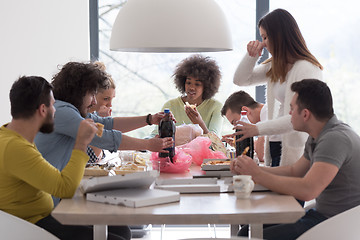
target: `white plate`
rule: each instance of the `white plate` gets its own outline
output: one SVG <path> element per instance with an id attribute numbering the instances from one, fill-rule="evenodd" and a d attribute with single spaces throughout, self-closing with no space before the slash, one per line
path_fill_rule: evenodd
<path id="1" fill-rule="evenodd" d="M 204 164 L 210 161 L 231 161 L 228 159 L 204 159 L 203 161 L 203 165 L 201 167 L 202 170 L 205 171 L 226 171 L 226 170 L 230 171 L 230 165 L 228 164 L 222 164 L 210 165 L 206 165 Z"/>

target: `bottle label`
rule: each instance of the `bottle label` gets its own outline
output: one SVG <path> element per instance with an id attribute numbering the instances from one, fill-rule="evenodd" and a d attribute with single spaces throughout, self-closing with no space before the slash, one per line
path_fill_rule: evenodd
<path id="1" fill-rule="evenodd" d="M 176 128 L 174 123 L 169 117 L 167 113 L 167 116 L 163 119 L 160 121 L 159 128 L 159 134 L 161 138 L 170 137 L 174 138 L 173 139 L 173 147 L 164 149 L 170 152 L 167 153 L 159 153 L 159 157 L 161 158 L 170 157 L 170 161 L 173 162 L 173 158 L 175 155 L 175 136 Z"/>
<path id="2" fill-rule="evenodd" d="M 249 149 L 246 155 L 252 158 L 254 157 L 254 141 L 252 136 L 251 138 L 247 138 L 239 142 L 236 142 L 236 156 L 238 156 L 242 154 L 246 147 L 249 147 Z M 240 139 L 243 135 L 237 135 L 236 138 L 236 140 Z"/>

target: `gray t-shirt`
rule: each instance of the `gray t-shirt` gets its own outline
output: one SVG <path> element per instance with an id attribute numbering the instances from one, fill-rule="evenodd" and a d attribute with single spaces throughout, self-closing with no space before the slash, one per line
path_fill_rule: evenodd
<path id="1" fill-rule="evenodd" d="M 331 217 L 342 212 L 347 210 L 360 204 L 360 137 L 346 124 L 338 120 L 335 114 L 325 125 L 317 139 L 310 137 L 308 139 L 305 146 L 304 157 L 309 160 L 311 165 L 317 162 L 324 162 L 333 164 L 340 169 L 334 179 L 316 199 L 316 210 L 327 217 Z"/>

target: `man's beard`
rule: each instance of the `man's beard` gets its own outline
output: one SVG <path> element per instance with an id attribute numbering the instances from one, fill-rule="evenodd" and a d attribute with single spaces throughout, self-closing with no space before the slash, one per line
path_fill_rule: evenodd
<path id="1" fill-rule="evenodd" d="M 80 113 L 81 117 L 86 118 L 86 117 L 88 114 L 88 112 L 86 111 L 80 111 Z"/>
<path id="2" fill-rule="evenodd" d="M 53 132 L 54 128 L 54 121 L 53 116 L 51 112 L 49 112 L 46 118 L 46 122 L 40 127 L 39 131 L 42 133 L 49 133 Z"/>
<path id="3" fill-rule="evenodd" d="M 89 113 L 90 113 L 90 109 L 95 105 L 93 104 L 90 105 L 86 108 L 84 108 L 80 110 L 81 109 L 78 109 L 80 113 L 80 115 L 84 118 L 86 118 Z"/>

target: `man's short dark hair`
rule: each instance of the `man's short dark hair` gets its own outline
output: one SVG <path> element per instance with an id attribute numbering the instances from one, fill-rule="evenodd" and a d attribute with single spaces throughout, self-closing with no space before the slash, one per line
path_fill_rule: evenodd
<path id="1" fill-rule="evenodd" d="M 225 102 L 221 110 L 221 116 L 225 116 L 229 108 L 233 113 L 235 113 L 241 114 L 242 107 L 245 106 L 254 109 L 260 104 L 254 100 L 249 94 L 244 91 L 240 90 L 242 91 L 235 92 L 230 95 Z"/>
<path id="2" fill-rule="evenodd" d="M 14 119 L 26 118 L 25 119 L 32 117 L 41 104 L 45 104 L 46 106 L 50 106 L 50 93 L 53 88 L 51 84 L 47 80 L 42 77 L 36 76 L 23 76 L 16 80 L 13 84 L 10 91 L 9 95 L 11 107 L 11 114 Z"/>
<path id="3" fill-rule="evenodd" d="M 305 79 L 301 81 L 296 82 L 291 85 L 291 90 L 298 94 L 296 103 L 298 107 L 299 112 L 304 109 L 308 109 L 314 116 L 318 120 L 322 121 L 330 119 L 334 114 L 333 108 L 333 104 L 331 92 L 328 86 L 323 82 L 319 80 L 315 79 Z"/>
<path id="4" fill-rule="evenodd" d="M 52 83 L 54 87 L 54 91 L 53 89 L 55 99 L 67 102 L 73 105 L 80 110 L 83 100 L 84 96 L 89 92 L 95 92 L 100 88 L 106 88 L 106 85 L 109 84 L 108 77 L 110 76 L 100 69 L 96 64 L 92 63 L 69 62 L 65 64 L 62 68 L 59 73 L 54 76 Z"/>

